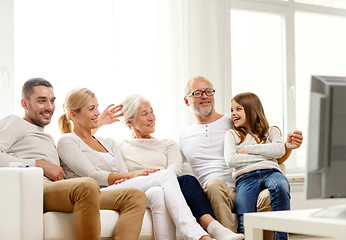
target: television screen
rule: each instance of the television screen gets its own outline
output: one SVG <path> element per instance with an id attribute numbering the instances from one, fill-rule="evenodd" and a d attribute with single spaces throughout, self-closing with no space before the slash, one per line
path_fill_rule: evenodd
<path id="1" fill-rule="evenodd" d="M 305 189 L 307 199 L 320 198 L 346 197 L 346 77 L 320 76 L 312 76 L 311 83 L 310 110 L 309 121 L 307 171 Z"/>

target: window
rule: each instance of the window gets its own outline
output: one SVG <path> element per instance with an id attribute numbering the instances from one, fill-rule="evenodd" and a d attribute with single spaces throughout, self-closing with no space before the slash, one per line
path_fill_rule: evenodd
<path id="1" fill-rule="evenodd" d="M 301 3 L 309 4 L 313 5 L 329 7 L 340 8 L 342 8 L 346 9 L 346 2 L 343 0 L 295 0 L 296 2 Z"/>
<path id="2" fill-rule="evenodd" d="M 298 129 L 303 131 L 304 139 L 303 146 L 299 150 L 294 151 L 286 165 L 289 173 L 303 171 L 306 165 L 308 136 L 309 94 L 311 75 L 315 74 L 326 75 L 346 75 L 345 42 L 346 34 L 343 30 L 346 26 L 346 20 L 345 1 L 339 0 L 293 0 L 283 1 L 267 0 L 263 1 L 251 0 L 244 1 L 232 0 L 230 5 L 231 13 L 231 41 L 232 95 L 245 91 L 252 91 L 257 92 L 260 98 L 264 100 L 264 105 L 270 124 L 276 123 L 286 131 Z M 269 93 L 276 93 L 271 100 Z"/>
<path id="3" fill-rule="evenodd" d="M 307 134 L 308 130 L 309 105 L 310 95 L 310 85 L 311 75 L 321 75 L 346 76 L 346 62 L 345 58 L 346 54 L 346 49 L 345 45 L 346 39 L 346 34 L 340 29 L 346 29 L 346 18 L 328 15 L 314 14 L 303 12 L 297 12 L 295 16 L 296 22 L 295 26 L 296 32 L 296 86 L 297 92 L 296 96 L 297 122 L 297 127 Z M 304 159 L 307 152 L 307 143 L 309 139 L 306 136 L 302 148 L 299 152 L 299 159 Z M 306 161 L 297 161 L 297 167 L 305 167 Z"/>
<path id="4" fill-rule="evenodd" d="M 278 126 L 284 132 L 284 109 L 283 84 L 284 80 L 283 65 L 283 42 L 282 17 L 279 15 L 256 12 L 252 12 L 240 10 L 231 10 L 231 45 L 232 61 L 232 96 L 244 92 L 253 92 L 260 98 L 270 125 Z"/>

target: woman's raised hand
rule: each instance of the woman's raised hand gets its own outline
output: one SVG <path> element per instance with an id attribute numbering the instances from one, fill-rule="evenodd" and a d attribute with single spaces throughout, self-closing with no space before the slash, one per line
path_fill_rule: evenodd
<path id="1" fill-rule="evenodd" d="M 119 105 L 110 104 L 100 115 L 98 121 L 99 127 L 106 125 L 112 124 L 112 123 L 120 121 L 119 118 L 120 117 L 123 115 L 121 111 L 122 107 L 123 106 Z"/>

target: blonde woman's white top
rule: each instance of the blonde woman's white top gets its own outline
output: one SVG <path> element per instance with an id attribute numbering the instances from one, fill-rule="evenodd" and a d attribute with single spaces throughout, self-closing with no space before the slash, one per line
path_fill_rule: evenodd
<path id="1" fill-rule="evenodd" d="M 59 156 L 61 161 L 61 165 L 64 169 L 66 178 L 83 177 L 89 177 L 93 178 L 102 186 L 109 186 L 108 181 L 108 177 L 109 173 L 113 172 L 117 173 L 128 172 L 126 165 L 118 149 L 116 142 L 112 139 L 107 138 L 95 137 L 112 156 L 112 160 L 110 162 L 106 161 L 104 157 L 90 147 L 80 138 L 74 133 L 69 133 L 63 135 L 59 140 L 57 146 Z"/>

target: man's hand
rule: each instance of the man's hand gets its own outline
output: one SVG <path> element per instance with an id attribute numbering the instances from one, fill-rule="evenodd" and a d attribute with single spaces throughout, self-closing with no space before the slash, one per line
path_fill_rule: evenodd
<path id="1" fill-rule="evenodd" d="M 286 139 L 285 145 L 287 150 L 291 150 L 299 148 L 301 146 L 303 139 L 302 132 L 297 130 L 293 132 L 289 132 L 287 136 L 287 141 Z"/>
<path id="2" fill-rule="evenodd" d="M 242 147 L 235 152 L 238 154 L 244 154 L 245 152 L 244 147 Z"/>
<path id="3" fill-rule="evenodd" d="M 36 160 L 36 167 L 39 167 L 43 169 L 44 173 L 45 176 L 54 181 L 62 180 L 65 176 L 64 172 L 62 167 L 44 160 Z"/>
<path id="4" fill-rule="evenodd" d="M 298 148 L 301 146 L 303 139 L 302 132 L 297 130 L 296 131 L 288 133 L 286 142 L 285 143 L 286 152 L 285 153 L 281 158 L 277 159 L 278 163 L 281 164 L 285 162 L 288 158 L 293 150 Z"/>

